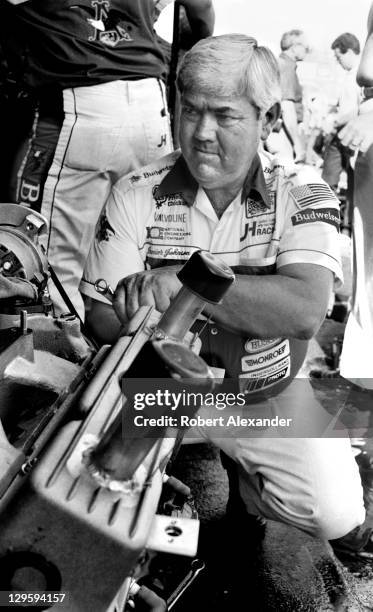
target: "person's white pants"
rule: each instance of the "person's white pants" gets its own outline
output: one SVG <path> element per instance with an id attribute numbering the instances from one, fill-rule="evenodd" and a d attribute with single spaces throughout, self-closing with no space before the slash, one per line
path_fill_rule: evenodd
<path id="1" fill-rule="evenodd" d="M 154 78 L 135 81 L 115 81 L 98 85 L 64 90 L 64 109 L 65 117 L 51 167 L 45 184 L 41 212 L 47 219 L 50 225 L 47 247 L 48 258 L 65 290 L 82 318 L 84 311 L 82 300 L 78 288 L 97 220 L 113 185 L 120 177 L 172 151 L 173 146 L 163 84 Z M 53 290 L 53 300 L 58 312 L 67 310 L 57 293 Z"/>
<path id="2" fill-rule="evenodd" d="M 197 432 L 218 446 L 237 463 L 240 493 L 248 512 L 292 525 L 309 533 L 329 540 L 341 537 L 364 522 L 365 514 L 361 481 L 359 471 L 351 449 L 350 441 L 343 427 L 326 412 L 316 398 L 307 379 L 295 379 L 282 393 L 263 402 L 258 402 L 242 409 L 240 413 L 243 417 L 292 419 L 292 428 L 259 428 L 255 430 L 244 427 L 233 427 L 230 434 L 225 426 L 219 438 L 219 428 L 203 427 L 193 430 L 193 435 Z M 202 408 L 198 414 L 202 416 L 226 416 L 226 411 L 218 412 L 211 408 Z"/>

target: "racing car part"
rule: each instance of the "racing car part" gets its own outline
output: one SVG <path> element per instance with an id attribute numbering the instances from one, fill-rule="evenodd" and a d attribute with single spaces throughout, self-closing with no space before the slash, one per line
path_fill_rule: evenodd
<path id="1" fill-rule="evenodd" d="M 167 310 L 160 318 L 148 343 L 144 343 L 137 357 L 126 372 L 125 386 L 127 402 L 126 410 L 130 411 L 133 404 L 133 397 L 139 389 L 139 383 L 132 384 L 134 380 L 142 377 L 144 371 L 151 372 L 157 386 L 157 379 L 172 379 L 172 387 L 181 390 L 186 386 L 191 391 L 208 393 L 213 387 L 214 377 L 210 370 L 202 359 L 188 348 L 182 340 L 207 303 L 219 304 L 234 280 L 234 273 L 224 262 L 205 251 L 197 251 L 191 257 L 177 275 L 183 285 Z M 126 432 L 122 425 L 122 414 L 116 420 L 91 455 L 91 470 L 100 477 L 105 474 L 110 478 L 118 481 L 130 479 L 154 443 L 154 427 L 141 428 L 141 438 L 139 433 L 126 438 Z M 163 426 L 158 429 L 158 437 L 164 437 L 167 427 Z M 199 408 L 196 404 L 194 412 Z"/>
<path id="2" fill-rule="evenodd" d="M 35 299 L 26 300 L 14 298 L 0 300 L 0 313 L 18 313 L 22 309 L 28 312 L 49 312 L 52 307 L 47 288 L 48 272 L 48 264 L 45 253 L 40 240 L 47 232 L 47 224 L 43 216 L 38 213 L 20 205 L 3 203 L 0 207 L 0 272 L 3 276 L 20 278 L 32 284 L 35 292 Z"/>
<path id="3" fill-rule="evenodd" d="M 170 329 L 176 329 L 177 313 L 170 317 L 172 327 L 163 326 L 161 339 L 154 333 L 159 321 L 159 314 L 145 307 L 112 348 L 103 347 L 98 355 L 84 367 L 46 410 L 48 417 L 45 430 L 37 427 L 28 440 L 27 447 L 22 447 L 15 467 L 7 472 L 1 506 L 0 567 L 0 591 L 24 590 L 59 591 L 66 593 L 66 597 L 51 608 L 73 612 L 114 612 L 120 589 L 125 602 L 127 587 L 123 588 L 124 577 L 132 575 L 143 549 L 147 546 L 153 523 L 157 523 L 168 539 L 176 543 L 183 528 L 178 517 L 170 516 L 154 520 L 162 486 L 163 471 L 174 441 L 165 437 L 166 430 L 161 429 L 154 438 L 144 436 L 140 441 L 129 438 L 121 440 L 123 399 L 122 391 L 131 398 L 131 375 L 148 374 L 146 355 L 164 376 L 175 376 L 175 383 L 180 385 L 180 376 L 199 374 L 202 384 L 213 384 L 208 369 L 188 347 L 184 340 L 164 337 Z M 90 465 L 106 473 L 105 482 L 92 476 Z M 201 305 L 192 315 L 179 311 L 180 321 L 193 320 Z M 19 335 L 29 342 L 32 334 L 26 333 L 24 318 Z M 198 528 L 195 522 L 191 526 L 196 541 Z M 26 346 L 24 350 L 32 356 L 31 348 Z M 180 300 L 176 300 L 179 310 L 182 306 Z M 17 479 L 17 490 L 12 486 Z"/>

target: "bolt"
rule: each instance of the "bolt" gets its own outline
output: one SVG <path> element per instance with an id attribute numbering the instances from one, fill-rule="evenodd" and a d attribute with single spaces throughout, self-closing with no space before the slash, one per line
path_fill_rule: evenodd
<path id="1" fill-rule="evenodd" d="M 27 335 L 27 314 L 28 314 L 26 310 L 21 310 L 20 315 L 20 326 L 22 333 L 22 335 Z"/>

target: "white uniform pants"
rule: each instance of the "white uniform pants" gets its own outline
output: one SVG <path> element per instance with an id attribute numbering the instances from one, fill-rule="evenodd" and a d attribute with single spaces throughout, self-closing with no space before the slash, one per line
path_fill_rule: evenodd
<path id="1" fill-rule="evenodd" d="M 333 539 L 341 537 L 363 522 L 365 517 L 361 482 L 358 467 L 351 450 L 350 441 L 344 429 L 337 425 L 315 397 L 309 381 L 305 379 L 295 379 L 282 393 L 266 401 L 253 404 L 241 411 L 243 417 L 292 419 L 294 429 L 265 428 L 253 429 L 234 427 L 228 438 L 226 426 L 220 438 L 218 428 L 202 427 L 195 431 L 218 446 L 238 464 L 240 493 L 248 512 L 295 526 L 313 535 L 328 539 Z M 204 416 L 225 416 L 225 410 L 217 413 L 216 409 L 202 408 L 198 414 Z"/>

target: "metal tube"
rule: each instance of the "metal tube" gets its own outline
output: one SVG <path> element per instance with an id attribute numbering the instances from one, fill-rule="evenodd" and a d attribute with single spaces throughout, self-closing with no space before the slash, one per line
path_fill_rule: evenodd
<path id="1" fill-rule="evenodd" d="M 191 292 L 185 285 L 178 293 L 167 310 L 161 318 L 157 326 L 157 330 L 163 331 L 166 336 L 182 340 L 198 316 L 202 311 L 206 303 L 202 298 Z"/>

